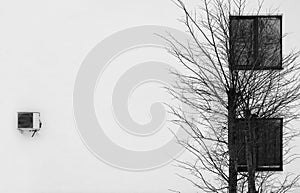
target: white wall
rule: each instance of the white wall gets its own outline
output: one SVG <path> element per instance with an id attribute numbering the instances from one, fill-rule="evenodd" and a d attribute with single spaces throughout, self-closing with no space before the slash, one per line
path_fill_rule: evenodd
<path id="1" fill-rule="evenodd" d="M 155 170 L 144 172 L 133 172 L 120 170 L 107 165 L 96 158 L 89 152 L 81 140 L 76 128 L 73 115 L 72 100 L 73 88 L 76 74 L 83 60 L 89 51 L 99 42 L 113 33 L 130 27 L 149 24 L 162 25 L 183 29 L 177 20 L 182 14 L 170 0 L 126 0 L 106 0 L 47 0 L 0 0 L 0 86 L 1 90 L 0 101 L 1 132 L 0 137 L 0 192 L 12 193 L 23 192 L 114 192 L 167 192 L 168 188 L 191 191 L 192 187 L 173 174 L 177 171 L 171 164 Z M 284 14 L 286 32 L 291 32 L 291 37 L 286 40 L 288 47 L 300 46 L 300 28 L 295 18 L 300 16 L 298 9 L 300 5 L 298 0 L 276 1 L 268 0 L 267 4 L 280 4 Z M 22 135 L 16 131 L 16 112 L 23 111 L 40 111 L 44 125 L 42 131 L 34 138 Z"/>

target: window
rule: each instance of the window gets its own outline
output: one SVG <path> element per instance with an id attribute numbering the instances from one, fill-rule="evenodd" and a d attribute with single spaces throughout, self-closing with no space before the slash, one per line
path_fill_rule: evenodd
<path id="1" fill-rule="evenodd" d="M 243 172 L 247 171 L 246 147 L 245 140 L 249 127 L 254 135 L 254 143 L 256 155 L 256 161 L 257 165 L 256 167 L 256 171 L 282 171 L 283 167 L 283 151 L 282 153 L 283 147 L 282 137 L 283 133 L 283 118 L 270 118 L 266 119 L 252 118 L 250 121 L 250 126 L 247 119 L 236 119 L 234 131 L 235 135 L 233 143 L 234 144 L 238 154 L 238 171 Z"/>
<path id="2" fill-rule="evenodd" d="M 235 70 L 255 70 L 278 69 L 282 69 L 282 16 L 230 16 L 230 67 Z"/>

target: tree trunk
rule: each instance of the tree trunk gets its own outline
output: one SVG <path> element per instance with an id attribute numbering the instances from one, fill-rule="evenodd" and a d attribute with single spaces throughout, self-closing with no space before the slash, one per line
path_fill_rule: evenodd
<path id="1" fill-rule="evenodd" d="M 235 132 L 234 128 L 235 124 L 235 105 L 234 103 L 235 93 L 234 89 L 230 89 L 228 95 L 228 138 L 229 160 L 229 193 L 236 193 L 237 183 L 237 159 L 236 148 L 234 144 L 233 145 L 234 140 L 234 136 L 235 136 L 234 132 Z"/>
<path id="2" fill-rule="evenodd" d="M 256 159 L 255 144 L 255 129 L 251 123 L 251 116 L 250 112 L 246 112 L 247 126 L 247 131 L 245 135 L 246 151 L 246 155 L 248 174 L 248 193 L 256 193 L 255 180 Z"/>

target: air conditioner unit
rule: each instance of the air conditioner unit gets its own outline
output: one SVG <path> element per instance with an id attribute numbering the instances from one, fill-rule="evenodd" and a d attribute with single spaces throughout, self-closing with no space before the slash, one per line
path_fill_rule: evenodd
<path id="1" fill-rule="evenodd" d="M 42 124 L 40 120 L 40 113 L 38 112 L 18 112 L 17 115 L 17 128 L 21 133 L 26 132 L 33 132 L 32 137 L 34 136 L 36 132 L 40 130 Z"/>

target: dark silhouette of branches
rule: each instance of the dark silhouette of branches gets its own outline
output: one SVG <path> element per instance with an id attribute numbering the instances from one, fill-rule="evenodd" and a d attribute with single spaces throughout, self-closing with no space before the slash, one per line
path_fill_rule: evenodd
<path id="1" fill-rule="evenodd" d="M 228 94 L 231 89 L 234 93 L 235 118 L 284 118 L 283 149 L 284 164 L 289 164 L 298 157 L 292 151 L 292 140 L 300 134 L 292 126 L 292 121 L 300 117 L 297 108 L 300 100 L 300 84 L 299 80 L 300 66 L 297 61 L 300 52 L 292 51 L 284 54 L 280 62 L 281 47 L 279 43 L 283 38 L 275 26 L 274 21 L 259 20 L 258 34 L 260 34 L 254 46 L 252 35 L 247 36 L 243 35 L 243 28 L 236 27 L 232 35 L 243 36 L 244 40 L 231 43 L 229 16 L 240 16 L 246 14 L 257 15 L 261 14 L 263 2 L 259 2 L 257 9 L 250 13 L 246 13 L 246 0 L 201 0 L 201 4 L 196 11 L 191 12 L 181 0 L 174 0 L 174 4 L 183 11 L 184 15 L 181 21 L 184 25 L 190 38 L 187 42 L 179 42 L 170 34 L 164 38 L 168 44 L 168 50 L 184 67 L 186 71 L 184 73 L 176 71 L 171 72 L 178 80 L 173 86 L 167 88 L 173 97 L 192 108 L 194 112 L 185 112 L 181 106 L 170 106 L 170 111 L 177 118 L 172 122 L 188 133 L 189 139 L 178 139 L 178 143 L 194 156 L 194 160 L 177 160 L 177 166 L 187 171 L 189 175 L 177 175 L 189 181 L 200 190 L 207 192 L 224 193 L 228 191 L 229 178 L 228 174 L 229 168 L 228 135 Z M 278 173 L 279 172 L 256 172 L 255 177 L 255 185 L 259 192 L 270 192 L 283 193 L 298 187 L 299 175 Z M 237 192 L 248 192 L 248 173 L 242 172 L 238 174 Z M 235 64 L 254 67 L 249 70 L 233 70 Z M 281 64 L 282 70 L 277 69 L 259 70 L 268 67 Z M 270 38 L 270 34 L 276 36 L 278 40 L 272 42 L 275 38 Z M 260 49 L 254 50 L 255 45 Z M 249 30 L 246 25 L 244 31 Z M 239 26 L 245 24 L 235 23 Z"/>

